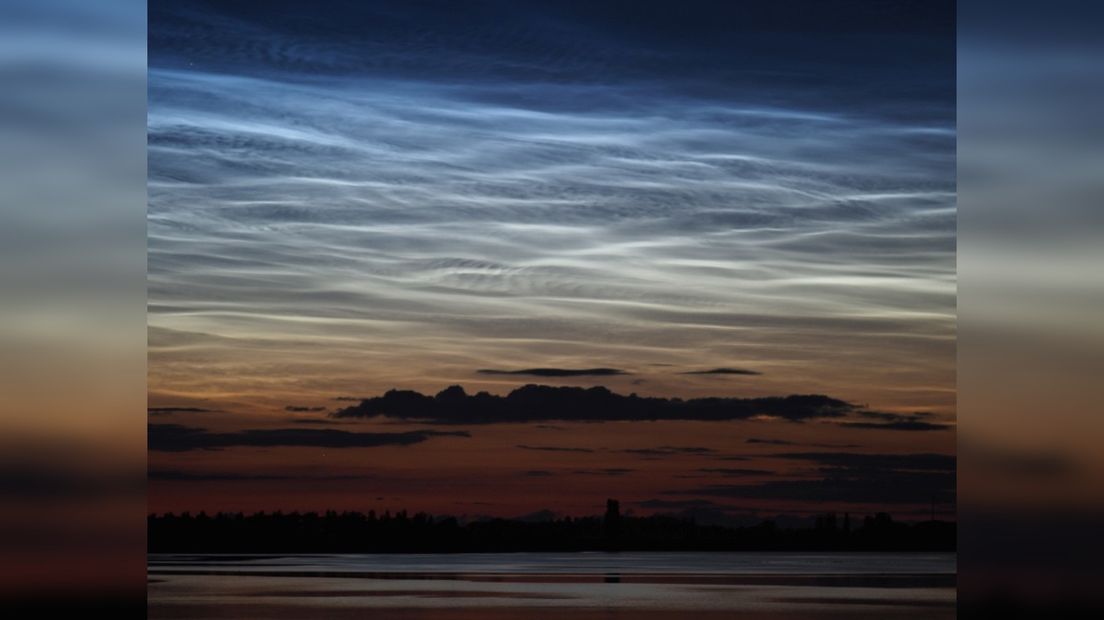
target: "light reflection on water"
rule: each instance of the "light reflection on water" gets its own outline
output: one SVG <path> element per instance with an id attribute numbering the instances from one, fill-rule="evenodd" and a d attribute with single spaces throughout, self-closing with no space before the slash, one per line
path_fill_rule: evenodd
<path id="1" fill-rule="evenodd" d="M 955 614 L 955 554 L 637 553 L 568 553 L 560 554 L 360 555 L 154 555 L 149 557 L 149 618 L 269 617 L 276 618 L 385 616 L 416 619 L 505 618 L 552 618 L 570 609 L 573 618 L 675 618 L 689 611 L 705 617 L 730 617 L 734 611 L 753 618 L 901 617 L 916 618 L 953 618 Z"/>

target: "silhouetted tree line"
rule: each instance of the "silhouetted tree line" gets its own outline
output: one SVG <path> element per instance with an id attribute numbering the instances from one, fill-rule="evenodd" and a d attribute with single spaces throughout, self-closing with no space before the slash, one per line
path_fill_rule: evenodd
<path id="1" fill-rule="evenodd" d="M 153 553 L 425 553 L 547 551 L 740 551 L 763 550 L 950 551 L 956 548 L 956 526 L 954 522 L 930 521 L 911 524 L 896 522 L 885 512 L 867 518 L 852 530 L 849 514 L 841 527 L 833 513 L 819 516 L 813 529 L 781 529 L 769 520 L 748 528 L 697 524 L 692 520 L 668 516 L 631 517 L 620 515 L 617 504 L 611 500 L 605 517 L 562 518 L 539 522 L 504 519 L 488 519 L 462 524 L 454 517 L 425 514 L 340 512 L 272 513 L 165 514 L 148 516 L 148 550 Z"/>

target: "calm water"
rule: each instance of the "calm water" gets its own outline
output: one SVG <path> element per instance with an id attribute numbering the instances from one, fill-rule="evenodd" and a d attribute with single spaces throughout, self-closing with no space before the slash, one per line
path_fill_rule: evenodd
<path id="1" fill-rule="evenodd" d="M 737 612 L 741 618 L 955 618 L 955 554 L 779 553 L 528 553 L 524 554 L 398 555 L 151 555 L 149 559 L 149 618 L 334 618 L 467 619 L 624 618 L 661 619 L 686 617 L 692 613 L 697 620 L 733 617 Z"/>

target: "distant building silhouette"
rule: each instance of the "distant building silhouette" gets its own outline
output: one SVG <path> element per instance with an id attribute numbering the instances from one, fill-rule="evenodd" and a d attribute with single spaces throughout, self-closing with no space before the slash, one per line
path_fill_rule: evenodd
<path id="1" fill-rule="evenodd" d="M 608 545 L 612 548 L 616 547 L 621 531 L 621 519 L 619 501 L 612 499 L 607 499 L 607 506 L 603 524 L 603 533 Z"/>
<path id="2" fill-rule="evenodd" d="M 832 512 L 828 512 L 817 516 L 815 520 L 815 529 L 819 531 L 832 532 L 837 529 L 837 520 L 836 513 Z"/>
<path id="3" fill-rule="evenodd" d="M 616 522 L 620 520 L 619 501 L 614 499 L 607 499 L 607 508 L 605 518 L 607 523 Z"/>

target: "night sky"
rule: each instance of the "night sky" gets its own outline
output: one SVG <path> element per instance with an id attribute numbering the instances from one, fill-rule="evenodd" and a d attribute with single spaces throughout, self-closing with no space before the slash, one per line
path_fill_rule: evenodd
<path id="1" fill-rule="evenodd" d="M 404 509 L 468 515 L 595 514 L 611 496 L 634 513 L 675 512 L 735 520 L 761 515 L 887 510 L 904 518 L 954 509 L 956 263 L 954 2 L 935 1 L 608 2 L 534 1 L 259 2 L 158 0 L 149 8 L 149 510 Z"/>

